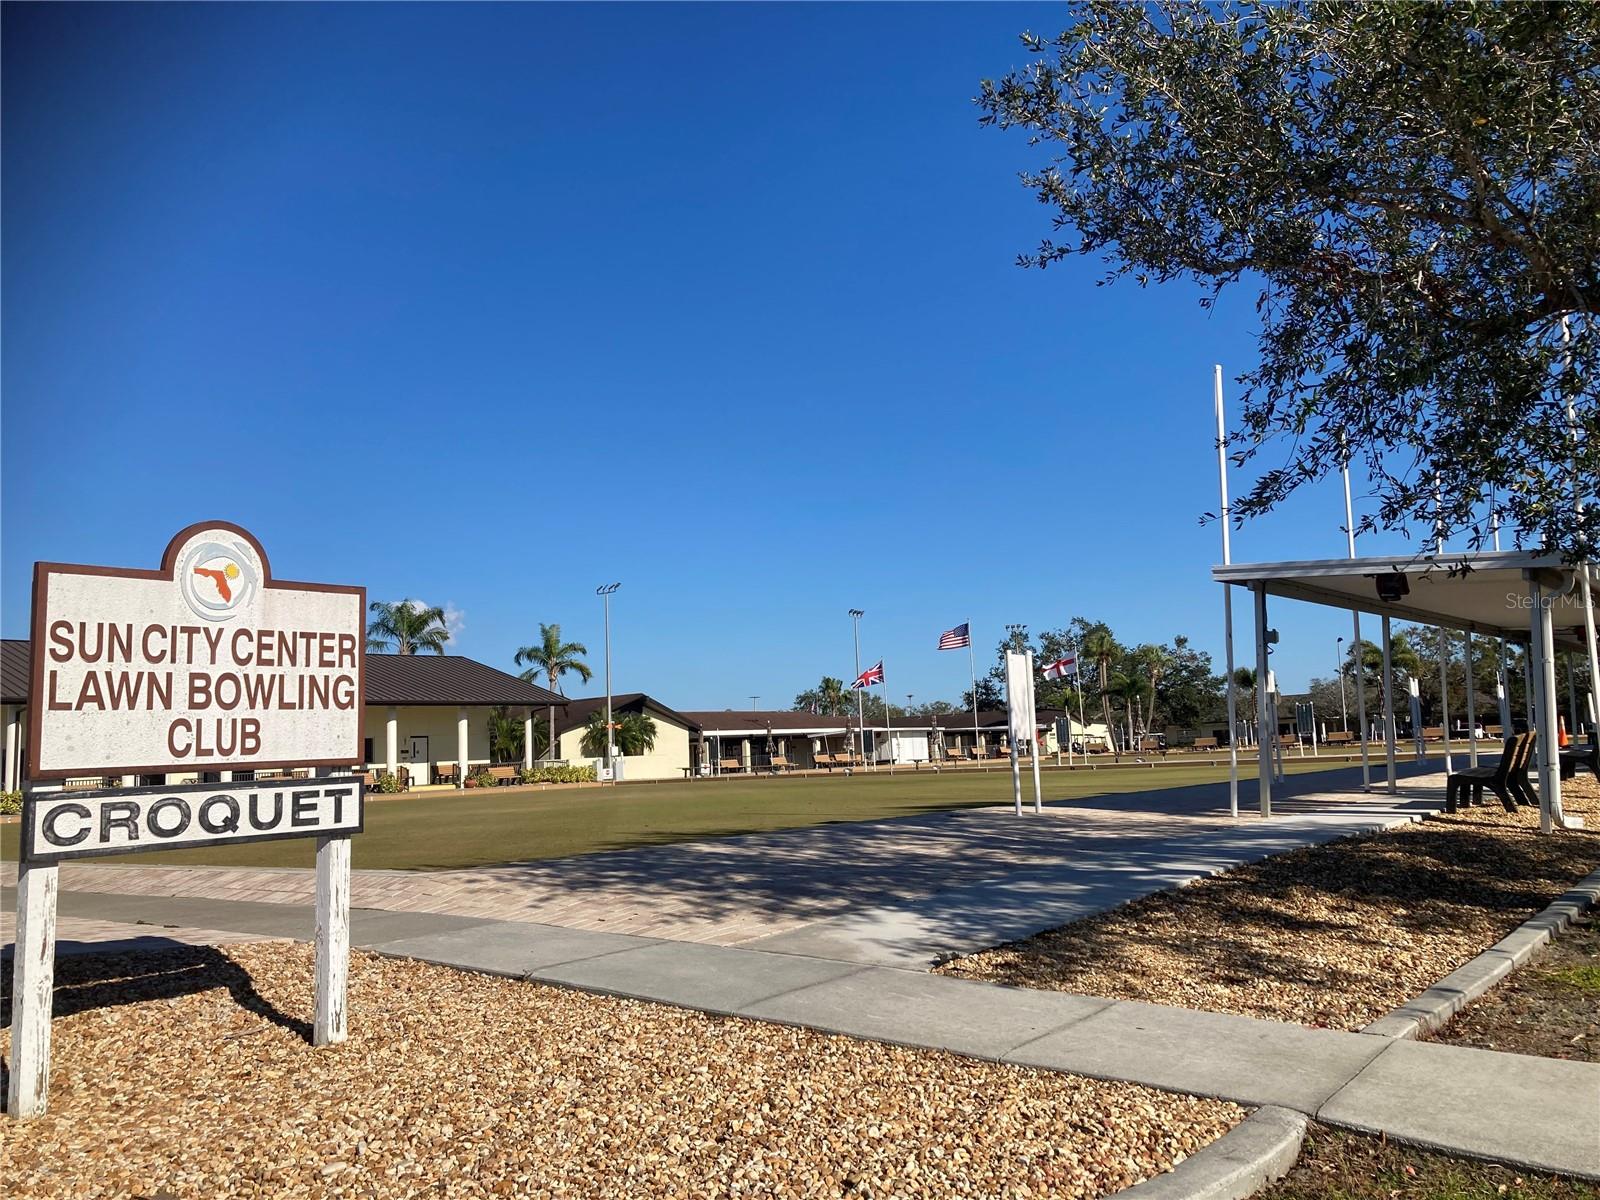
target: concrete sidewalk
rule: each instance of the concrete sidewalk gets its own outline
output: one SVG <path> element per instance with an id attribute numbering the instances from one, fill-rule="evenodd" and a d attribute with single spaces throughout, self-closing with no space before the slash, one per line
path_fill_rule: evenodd
<path id="1" fill-rule="evenodd" d="M 1247 1105 L 1277 1104 L 1338 1125 L 1389 1135 L 1430 1148 L 1600 1180 L 1600 1066 L 1308 1028 L 1247 1017 L 1001 986 L 901 969 L 770 951 L 682 943 L 512 922 L 496 922 L 366 945 L 376 952 L 608 994 L 653 1000 L 713 1013 L 786 1023 L 847 1035 L 1229 1099 Z"/>

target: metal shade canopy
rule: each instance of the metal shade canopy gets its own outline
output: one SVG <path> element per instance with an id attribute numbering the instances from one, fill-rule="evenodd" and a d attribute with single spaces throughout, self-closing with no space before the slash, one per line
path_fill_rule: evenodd
<path id="1" fill-rule="evenodd" d="M 1523 644 L 1530 642 L 1529 578 L 1537 580 L 1549 598 L 1556 649 L 1585 652 L 1584 607 L 1577 584 L 1581 567 L 1562 562 L 1558 556 L 1518 551 L 1486 551 L 1405 558 L 1371 557 L 1221 565 L 1213 568 L 1213 578 L 1220 583 L 1250 587 L 1259 584 L 1270 595 L 1485 635 Z M 1380 581 L 1389 595 L 1403 591 L 1395 600 L 1380 599 Z"/>

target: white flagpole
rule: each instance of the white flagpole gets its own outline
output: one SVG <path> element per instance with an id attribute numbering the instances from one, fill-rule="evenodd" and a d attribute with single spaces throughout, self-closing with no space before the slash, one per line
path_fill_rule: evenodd
<path id="1" fill-rule="evenodd" d="M 1234 678 L 1235 669 L 1232 608 L 1232 585 L 1225 583 L 1223 587 L 1224 599 L 1227 714 L 1229 734 L 1229 808 L 1231 817 L 1238 817 L 1238 763 L 1236 702 Z M 1214 402 L 1217 436 L 1217 451 L 1221 500 L 1220 515 L 1223 565 L 1231 565 L 1230 529 L 1230 510 L 1226 477 L 1227 467 L 1226 453 L 1227 443 L 1223 406 L 1222 367 L 1218 363 L 1214 368 Z"/>
<path id="2" fill-rule="evenodd" d="M 1498 640 L 1497 698 L 1502 735 L 1502 739 L 1512 737 L 1514 732 L 1509 691 L 1509 681 L 1506 656 L 1506 642 L 1503 637 Z M 1490 517 L 1493 550 L 1497 552 L 1501 550 L 1498 513 L 1492 502 Z"/>
<path id="3" fill-rule="evenodd" d="M 967 624 L 968 632 L 969 668 L 971 676 L 971 700 L 973 707 L 973 755 L 975 761 L 979 761 L 979 713 L 978 694 L 976 686 L 975 661 L 973 646 L 972 624 L 969 617 Z"/>
<path id="4" fill-rule="evenodd" d="M 889 774 L 894 775 L 897 746 L 889 703 L 886 680 L 886 670 L 881 658 L 879 667 L 882 671 L 880 682 L 885 710 L 885 735 L 890 749 Z"/>
<path id="5" fill-rule="evenodd" d="M 1354 649 L 1357 665 L 1357 698 L 1359 733 L 1361 744 L 1363 791 L 1371 791 L 1371 780 L 1365 698 L 1365 659 L 1359 611 L 1354 611 L 1353 616 Z M 1345 507 L 1348 556 L 1351 560 L 1357 558 L 1348 460 L 1345 456 L 1341 466 Z"/>

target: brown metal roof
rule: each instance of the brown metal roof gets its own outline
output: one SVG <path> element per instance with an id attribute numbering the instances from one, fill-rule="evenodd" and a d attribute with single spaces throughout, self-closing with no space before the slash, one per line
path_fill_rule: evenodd
<path id="1" fill-rule="evenodd" d="M 699 728 L 689 716 L 671 709 L 644 693 L 613 694 L 611 701 L 613 716 L 618 713 L 651 710 L 696 732 Z M 563 700 L 567 707 L 565 713 L 555 719 L 558 735 L 587 724 L 593 713 L 604 710 L 606 699 L 602 696 Z"/>
<path id="2" fill-rule="evenodd" d="M 366 704 L 375 705 L 443 706 L 452 705 L 566 706 L 567 699 L 540 686 L 463 656 L 366 654 Z"/>
<path id="3" fill-rule="evenodd" d="M 372 705 L 440 706 L 453 705 L 565 706 L 568 700 L 544 688 L 471 659 L 457 656 L 366 654 L 366 704 Z M 0 641 L 0 703 L 28 703 L 29 694 L 30 642 L 21 639 Z"/>
<path id="4" fill-rule="evenodd" d="M 11 704 L 23 704 L 27 702 L 29 691 L 31 658 L 29 641 L 25 639 L 6 639 L 0 642 L 0 702 Z"/>

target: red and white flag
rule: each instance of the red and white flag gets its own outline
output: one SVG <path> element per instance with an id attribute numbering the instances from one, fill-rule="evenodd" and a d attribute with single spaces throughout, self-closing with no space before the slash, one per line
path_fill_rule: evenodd
<path id="1" fill-rule="evenodd" d="M 862 672 L 851 685 L 851 689 L 859 689 L 866 688 L 884 683 L 884 668 L 881 658 L 878 663 Z"/>
<path id="2" fill-rule="evenodd" d="M 1071 655 L 1057 660 L 1047 665 L 1043 671 L 1044 678 L 1048 680 L 1058 680 L 1078 675 L 1078 660 L 1076 655 Z"/>
<path id="3" fill-rule="evenodd" d="M 970 640 L 969 623 L 964 623 L 941 634 L 938 644 L 939 651 L 958 649 L 970 647 Z"/>

